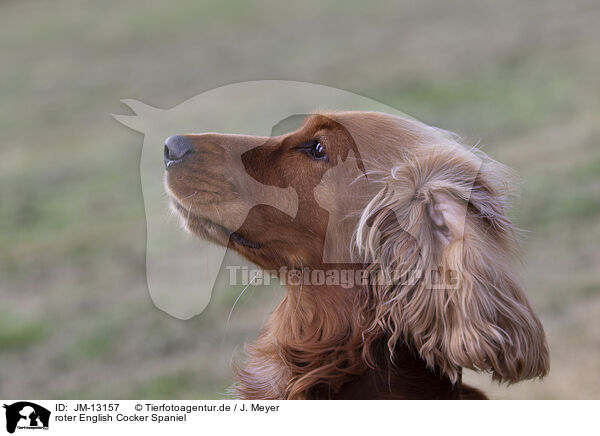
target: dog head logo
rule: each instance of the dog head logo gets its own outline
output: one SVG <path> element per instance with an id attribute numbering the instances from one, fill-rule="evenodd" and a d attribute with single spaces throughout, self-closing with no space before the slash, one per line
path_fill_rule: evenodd
<path id="1" fill-rule="evenodd" d="M 6 428 L 9 433 L 14 433 L 16 429 L 48 429 L 51 412 L 43 407 L 31 402 L 22 401 L 8 405 L 4 405 L 6 417 Z"/>

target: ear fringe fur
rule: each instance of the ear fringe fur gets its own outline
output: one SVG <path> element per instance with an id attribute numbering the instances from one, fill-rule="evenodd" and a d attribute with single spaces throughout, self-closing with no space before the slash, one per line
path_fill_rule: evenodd
<path id="1" fill-rule="evenodd" d="M 386 172 L 377 170 L 382 188 L 366 207 L 360 218 L 354 240 L 360 258 L 366 265 L 371 278 L 362 307 L 365 326 L 364 341 L 364 356 L 368 363 L 373 361 L 373 347 L 382 337 L 386 338 L 392 360 L 397 346 L 402 342 L 412 346 L 430 367 L 438 369 L 456 383 L 461 367 L 490 372 L 495 380 L 511 382 L 547 375 L 549 365 L 548 351 L 542 325 L 527 301 L 515 272 L 513 262 L 517 255 L 517 241 L 515 229 L 505 214 L 510 196 L 510 170 L 489 158 L 479 150 L 469 150 L 445 134 L 440 136 L 435 144 L 420 144 L 403 152 L 398 164 Z M 435 237 L 427 209 L 435 192 L 443 192 L 465 209 L 464 230 L 459 238 L 444 246 Z M 456 279 L 452 286 L 428 290 L 429 283 L 424 279 L 403 283 L 395 279 L 411 274 L 418 278 L 428 271 L 454 271 Z"/>

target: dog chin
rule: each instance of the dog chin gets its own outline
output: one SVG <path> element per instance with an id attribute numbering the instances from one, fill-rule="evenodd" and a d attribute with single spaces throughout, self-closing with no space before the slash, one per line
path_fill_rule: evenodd
<path id="1" fill-rule="evenodd" d="M 197 237 L 223 246 L 227 246 L 232 232 L 207 218 L 196 215 L 186 208 L 175 198 L 171 196 L 170 207 L 171 211 L 179 218 L 181 227 L 186 233 L 191 234 Z"/>
<path id="2" fill-rule="evenodd" d="M 228 246 L 232 244 L 239 249 L 248 249 L 255 250 L 261 248 L 263 244 L 246 239 L 241 234 L 231 231 L 223 226 L 207 218 L 196 215 L 182 205 L 175 197 L 171 196 L 170 207 L 171 211 L 179 217 L 180 223 L 183 230 L 189 234 L 195 235 L 201 239 L 207 240 L 222 246 Z"/>

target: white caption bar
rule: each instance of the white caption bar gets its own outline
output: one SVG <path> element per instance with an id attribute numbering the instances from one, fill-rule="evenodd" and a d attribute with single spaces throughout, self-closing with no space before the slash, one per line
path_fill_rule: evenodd
<path id="1" fill-rule="evenodd" d="M 0 400 L 3 405 L 0 434 L 32 435 L 87 435 L 164 433 L 183 434 L 235 434 L 247 434 L 249 430 L 265 435 L 300 434 L 358 434 L 365 435 L 397 433 L 402 434 L 483 434 L 487 435 L 530 434 L 583 434 L 596 427 L 593 418 L 599 406 L 598 401 L 517 401 L 457 402 L 427 401 L 413 402 L 403 401 L 287 401 L 146 401 L 76 401 Z"/>

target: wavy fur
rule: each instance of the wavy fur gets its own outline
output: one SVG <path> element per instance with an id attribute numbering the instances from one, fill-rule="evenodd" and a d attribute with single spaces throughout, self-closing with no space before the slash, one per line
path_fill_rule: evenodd
<path id="1" fill-rule="evenodd" d="M 461 367 L 482 371 L 491 371 L 494 379 L 511 382 L 547 375 L 549 366 L 547 347 L 541 323 L 531 308 L 523 292 L 513 264 L 517 256 L 517 241 L 515 229 L 505 214 L 509 196 L 510 171 L 481 152 L 467 149 L 445 135 L 440 135 L 436 143 L 424 143 L 414 147 L 393 167 L 379 172 L 382 188 L 363 211 L 354 242 L 372 276 L 381 280 L 373 280 L 362 306 L 365 316 L 365 345 L 363 353 L 367 361 L 372 361 L 372 345 L 385 335 L 391 356 L 400 341 L 408 341 L 431 367 L 437 366 L 455 383 Z M 383 276 L 408 271 L 430 271 L 437 269 L 456 272 L 457 283 L 450 289 L 428 289 L 424 280 L 405 285 L 383 283 Z M 450 241 L 437 237 L 429 212 L 438 196 L 456 212 Z"/>

